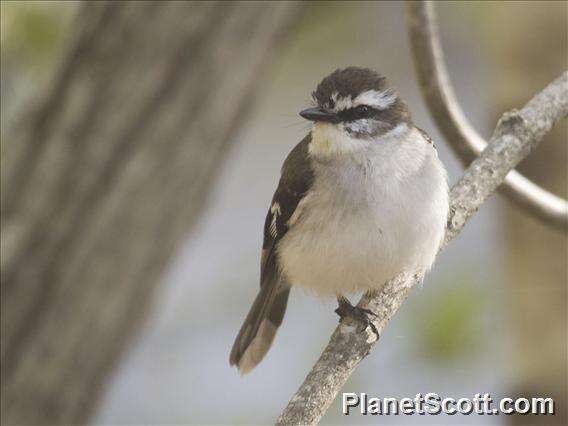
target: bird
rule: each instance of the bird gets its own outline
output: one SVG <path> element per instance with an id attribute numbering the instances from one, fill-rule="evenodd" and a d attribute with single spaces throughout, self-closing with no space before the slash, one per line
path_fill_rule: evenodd
<path id="1" fill-rule="evenodd" d="M 260 289 L 237 335 L 229 357 L 230 365 L 236 366 L 241 374 L 246 374 L 259 364 L 266 355 L 283 320 L 291 288 L 297 287 L 324 298 L 337 297 L 340 320 L 348 315 L 369 325 L 369 311 L 350 304 L 348 296 L 357 292 L 378 292 L 388 280 L 400 273 L 425 273 L 431 269 L 444 236 L 449 208 L 447 173 L 428 134 L 413 124 L 409 108 L 383 75 L 369 68 L 349 67 L 336 70 L 322 80 L 312 94 L 313 105 L 298 114 L 312 123 L 311 130 L 289 153 L 282 166 L 280 179 L 265 220 L 261 258 Z"/>

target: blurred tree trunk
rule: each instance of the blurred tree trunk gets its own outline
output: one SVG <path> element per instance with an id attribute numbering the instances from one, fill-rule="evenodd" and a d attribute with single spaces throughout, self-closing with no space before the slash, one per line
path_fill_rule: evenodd
<path id="1" fill-rule="evenodd" d="M 557 415 L 553 416 L 514 416 L 509 418 L 511 424 L 527 425 L 553 424 L 566 425 L 567 381 L 567 273 L 566 264 L 568 251 L 567 234 L 553 230 L 536 221 L 509 204 L 506 208 L 503 220 L 507 247 L 508 305 L 512 346 L 512 377 L 517 378 L 510 393 L 512 397 L 548 396 L 555 398 Z M 530 3 L 515 4 L 506 2 L 492 4 L 492 13 L 488 18 L 492 26 L 490 44 L 494 50 L 492 57 L 500 58 L 501 78 L 495 78 L 493 89 L 499 101 L 495 115 L 527 101 L 527 95 L 539 90 L 565 69 L 567 61 L 566 6 L 564 2 Z M 518 169 L 526 176 L 558 194 L 567 197 L 567 148 L 566 139 L 567 129 L 565 121 L 551 131 L 543 143 Z M 500 23 L 514 15 L 516 24 L 499 33 Z"/>
<path id="2" fill-rule="evenodd" d="M 2 424 L 73 424 L 85 422 L 95 406 L 103 383 L 129 337 L 138 326 L 166 263 L 202 210 L 214 176 L 253 96 L 259 78 L 282 35 L 288 30 L 301 7 L 296 3 L 255 3 L 95 2 L 82 5 L 69 48 L 49 90 L 39 98 L 38 106 L 2 139 L 2 346 Z"/>

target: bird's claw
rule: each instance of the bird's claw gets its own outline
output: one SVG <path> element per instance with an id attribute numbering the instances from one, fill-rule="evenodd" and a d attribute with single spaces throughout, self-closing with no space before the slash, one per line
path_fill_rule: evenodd
<path id="1" fill-rule="evenodd" d="M 372 311 L 368 309 L 352 305 L 348 300 L 344 298 L 340 298 L 338 301 L 338 307 L 335 311 L 340 318 L 340 322 L 346 317 L 352 318 L 354 320 L 359 323 L 358 331 L 361 332 L 367 329 L 367 327 L 370 327 L 374 334 L 379 338 L 379 333 L 376 327 L 371 320 L 370 317 L 375 317 L 378 315 Z"/>

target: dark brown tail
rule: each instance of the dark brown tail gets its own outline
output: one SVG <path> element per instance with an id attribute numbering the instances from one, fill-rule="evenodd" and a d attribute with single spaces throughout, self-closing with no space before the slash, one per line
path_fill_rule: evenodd
<path id="1" fill-rule="evenodd" d="M 272 343 L 278 328 L 281 324 L 285 313 L 290 290 L 290 286 L 278 285 L 273 285 L 269 286 L 263 286 L 257 296 L 235 340 L 230 355 L 230 365 L 236 365 L 241 374 L 245 374 L 251 371 L 254 367 L 260 363 L 268 351 Z"/>

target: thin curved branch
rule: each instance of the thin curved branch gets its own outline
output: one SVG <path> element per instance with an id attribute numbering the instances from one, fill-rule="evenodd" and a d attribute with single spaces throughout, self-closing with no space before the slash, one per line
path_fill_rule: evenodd
<path id="1" fill-rule="evenodd" d="M 453 187 L 450 194 L 450 211 L 444 245 L 458 235 L 467 221 L 504 180 L 508 173 L 535 148 L 542 138 L 556 122 L 568 115 L 568 73 L 564 73 L 530 101 L 522 110 L 506 113 L 499 122 L 489 145 L 464 173 L 460 180 Z M 325 413 L 339 391 L 362 359 L 368 355 L 376 343 L 375 335 L 372 331 L 358 332 L 356 325 L 347 319 L 338 326 L 332 335 L 329 343 L 305 380 L 277 421 L 277 425 L 297 425 L 316 424 Z M 372 322 L 380 334 L 403 303 L 413 286 L 421 280 L 422 276 L 402 274 L 387 282 L 381 292 L 373 296 L 364 296 L 358 305 L 372 310 L 378 315 Z"/>
<path id="2" fill-rule="evenodd" d="M 421 90 L 431 113 L 439 128 L 464 165 L 468 165 L 472 161 L 485 149 L 487 143 L 475 130 L 460 107 L 451 84 L 445 64 L 432 2 L 428 1 L 406 1 L 407 23 L 414 62 Z M 547 191 L 513 170 L 509 174 L 499 189 L 529 212 L 545 223 L 566 230 L 568 223 L 568 205 L 567 201 Z"/>

